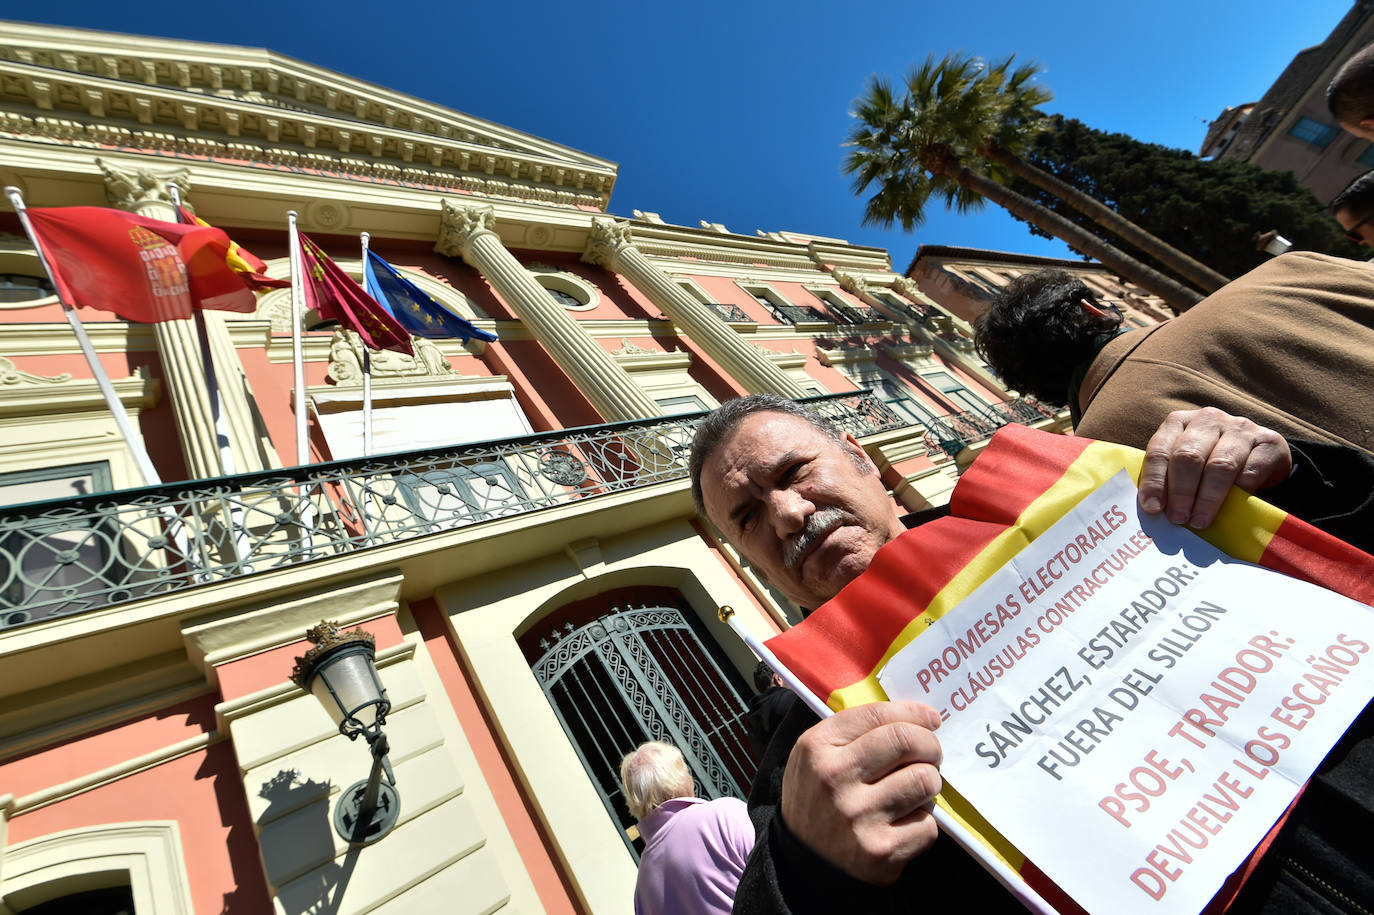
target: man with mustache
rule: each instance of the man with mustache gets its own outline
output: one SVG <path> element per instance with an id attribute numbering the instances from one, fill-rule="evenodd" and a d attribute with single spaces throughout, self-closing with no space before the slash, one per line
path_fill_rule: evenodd
<path id="1" fill-rule="evenodd" d="M 926 908 L 945 894 L 970 911 L 1003 911 L 1012 902 L 1003 889 L 950 840 L 940 839 L 929 806 L 941 787 L 937 711 L 914 702 L 883 702 L 846 710 L 822 722 L 799 702 L 772 737 L 748 800 L 759 838 L 740 882 L 734 912 L 903 912 Z M 773 395 L 754 395 L 725 403 L 702 421 L 693 444 L 690 465 L 695 505 L 772 585 L 803 607 L 818 607 L 864 571 L 880 548 L 907 528 L 880 478 L 877 467 L 852 435 L 840 432 L 803 406 Z M 1209 526 L 1231 485 L 1297 497 L 1292 452 L 1282 437 L 1247 420 L 1209 409 L 1171 413 L 1150 441 L 1140 484 L 1141 507 L 1199 528 Z M 1335 855 L 1315 862 L 1299 848 L 1297 868 L 1340 875 L 1330 893 L 1374 902 L 1374 853 L 1363 839 L 1354 842 L 1356 862 Z M 1289 891 L 1287 864 L 1253 876 L 1240 900 L 1256 910 L 1330 912 Z M 1374 803 L 1351 808 L 1349 825 L 1374 820 Z M 1323 803 L 1329 796 L 1309 786 L 1308 795 Z M 1374 799 L 1374 779 L 1360 776 Z"/>

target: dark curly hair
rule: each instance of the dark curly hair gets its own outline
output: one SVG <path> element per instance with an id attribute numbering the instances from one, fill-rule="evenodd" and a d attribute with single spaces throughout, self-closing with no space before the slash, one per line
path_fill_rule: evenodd
<path id="1" fill-rule="evenodd" d="M 1066 270 L 1050 268 L 1014 277 L 993 300 L 990 310 L 975 320 L 975 344 L 980 355 L 996 372 L 1007 387 L 1050 404 L 1063 405 L 1067 399 L 1068 384 L 1073 371 L 1092 356 L 1099 335 L 1114 333 L 1121 323 L 1120 315 L 1095 316 L 1080 306 L 1080 299 L 1097 305 L 1096 295 L 1082 280 Z"/>

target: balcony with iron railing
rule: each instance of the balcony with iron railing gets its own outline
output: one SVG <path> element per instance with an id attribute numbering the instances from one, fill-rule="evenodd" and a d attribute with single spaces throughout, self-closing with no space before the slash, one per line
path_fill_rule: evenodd
<path id="1" fill-rule="evenodd" d="M 770 309 L 776 318 L 781 322 L 792 325 L 810 323 L 833 323 L 831 319 L 816 309 L 808 306 L 785 305 L 771 304 Z"/>
<path id="2" fill-rule="evenodd" d="M 739 306 L 727 303 L 704 303 L 725 321 L 731 323 L 754 323 L 753 319 L 748 316 Z"/>
<path id="3" fill-rule="evenodd" d="M 961 411 L 933 418 L 926 422 L 925 442 L 929 455 L 944 453 L 953 459 L 965 448 L 988 439 L 1001 427 L 1013 423 L 1030 425 L 1056 417 L 1057 412 L 1032 398 L 1027 397 L 1007 402 L 999 402 L 982 411 Z"/>
<path id="4" fill-rule="evenodd" d="M 847 323 L 857 325 L 887 321 L 891 320 L 876 309 L 866 306 L 844 305 L 846 306 L 834 306 L 846 320 Z"/>
<path id="5" fill-rule="evenodd" d="M 0 508 L 0 631 L 205 585 L 382 547 L 457 528 L 569 504 L 686 477 L 688 454 L 696 426 L 706 413 L 554 431 L 511 439 L 154 486 Z M 904 423 L 867 391 L 807 398 L 802 401 L 844 430 L 861 437 L 902 427 Z"/>

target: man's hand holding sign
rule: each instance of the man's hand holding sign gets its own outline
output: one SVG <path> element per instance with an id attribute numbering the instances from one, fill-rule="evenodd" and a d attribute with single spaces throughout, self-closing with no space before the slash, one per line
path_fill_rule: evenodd
<path id="1" fill-rule="evenodd" d="M 1323 589 L 1230 559 L 1186 530 L 1135 511 L 1136 491 L 1123 472 L 1084 500 L 890 661 L 878 678 L 890 697 L 924 701 L 941 710 L 944 777 L 1016 847 L 1089 912 L 1198 912 L 1261 839 L 1374 693 L 1369 608 Z M 1304 607 L 1302 626 L 1294 625 L 1292 607 Z M 1006 614 L 1006 623 L 983 608 L 995 606 Z M 1083 856 L 1081 842 L 1090 842 L 1095 854 Z"/>
<path id="2" fill-rule="evenodd" d="M 703 423 L 693 450 L 693 481 L 700 508 L 774 585 L 809 607 L 828 600 L 806 623 L 770 641 L 769 647 L 839 714 L 807 730 L 802 720 L 782 748 L 787 766 L 769 795 L 767 767 L 754 791 L 765 828 L 740 888 L 736 911 L 812 911 L 859 898 L 899 910 L 924 908 L 931 883 L 954 878 L 970 903 L 1006 904 L 974 878 L 955 876 L 963 855 L 942 853 L 924 808 L 944 772 L 950 785 L 972 795 L 980 777 L 1010 795 L 981 810 L 1002 827 L 1002 806 L 1024 811 L 1033 795 L 1078 797 L 1072 840 L 1060 827 L 1071 822 L 1052 804 L 1032 815 L 1031 840 L 1082 849 L 1112 831 L 1149 838 L 1122 883 L 1146 903 L 1160 890 L 1132 869 L 1146 869 L 1166 884 L 1157 911 L 1176 911 L 1208 869 L 1228 871 L 1180 845 L 1161 871 L 1147 856 L 1186 820 L 1208 834 L 1208 859 L 1247 841 L 1240 823 L 1284 802 L 1269 785 L 1301 783 L 1303 766 L 1321 759 L 1321 729 L 1340 735 L 1339 714 L 1314 717 L 1295 741 L 1251 776 L 1230 761 L 1253 762 L 1263 718 L 1282 706 L 1282 693 L 1260 693 L 1270 683 L 1294 687 L 1287 664 L 1331 647 L 1350 627 L 1340 626 L 1320 646 L 1265 620 L 1248 620 L 1236 588 L 1219 553 L 1198 543 L 1160 555 L 1153 543 L 1169 525 L 1138 512 L 1134 491 L 1109 491 L 1058 540 L 1047 532 L 1065 513 L 1124 466 L 1148 475 L 1140 499 L 1200 525 L 1217 511 L 1217 494 L 1238 479 L 1253 487 L 1287 475 L 1290 458 L 1284 440 L 1243 421 L 1207 410 L 1172 416 L 1145 461 L 1130 449 L 1014 428 L 1002 431 L 958 484 L 947 516 L 902 535 L 873 464 L 857 443 L 784 401 L 755 397 L 728 404 Z M 1273 509 L 1232 495 L 1208 533 L 1234 555 L 1374 599 L 1374 560 Z M 1208 683 L 1245 679 L 1226 671 L 1243 651 L 1251 667 L 1268 657 L 1274 666 L 1260 675 L 1238 709 L 1221 708 L 1203 693 Z M 885 698 L 876 675 L 885 666 L 910 673 L 914 703 L 865 704 Z M 1033 882 L 1054 889 L 1017 850 L 993 833 L 989 841 Z M 967 626 L 951 625 L 952 609 L 984 584 Z M 1180 735 L 1198 720 L 1219 748 L 1205 752 Z M 888 664 L 902 648 L 939 647 L 914 661 Z M 995 572 L 1018 557 L 1016 581 L 992 583 Z M 1345 697 L 1365 688 L 1354 675 L 1344 681 Z M 930 708 L 948 717 L 935 738 Z M 1018 552 L 1042 537 L 1044 555 Z M 1265 583 L 1260 600 L 1272 601 L 1279 587 Z M 1012 813 L 1006 837 L 1022 845 Z M 890 898 L 869 895 L 894 880 Z M 1227 768 L 1203 771 L 1224 755 Z"/>

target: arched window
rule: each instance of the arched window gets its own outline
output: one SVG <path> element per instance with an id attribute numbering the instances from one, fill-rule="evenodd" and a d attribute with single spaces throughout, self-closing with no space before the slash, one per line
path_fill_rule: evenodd
<path id="1" fill-rule="evenodd" d="M 757 767 L 742 726 L 747 689 L 703 628 L 681 592 L 665 586 L 617 589 L 560 607 L 519 640 L 525 656 L 612 818 L 619 823 L 629 845 L 635 820 L 626 807 L 618 780 L 618 762 L 630 750 L 646 740 L 662 740 L 680 748 L 692 772 L 699 797 L 744 796 Z"/>

